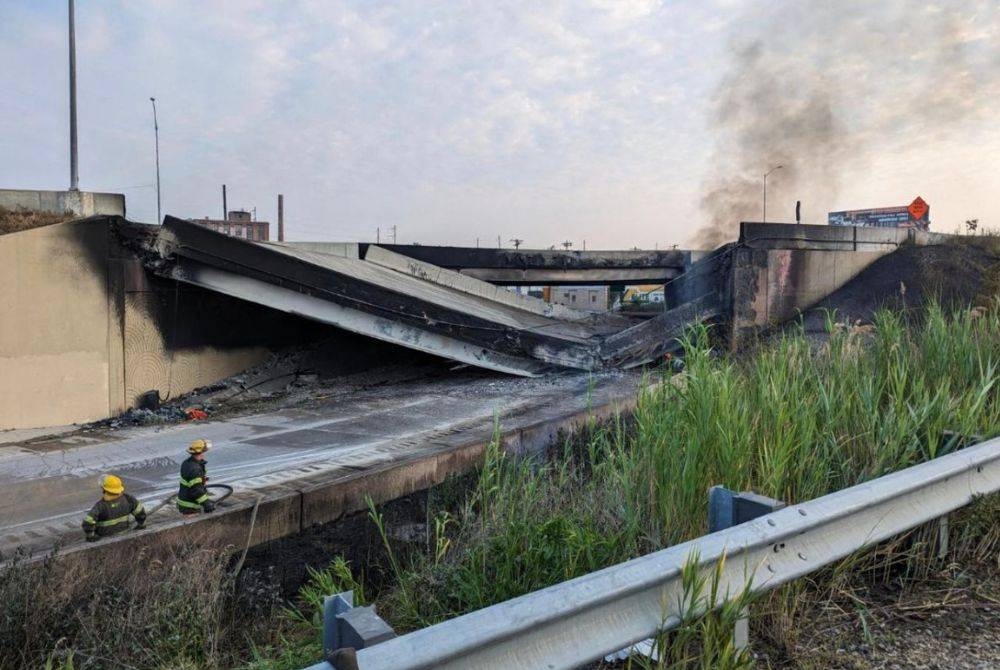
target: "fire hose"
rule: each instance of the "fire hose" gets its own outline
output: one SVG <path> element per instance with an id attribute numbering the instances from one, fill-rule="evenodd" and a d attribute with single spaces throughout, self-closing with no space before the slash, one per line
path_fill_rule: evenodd
<path id="1" fill-rule="evenodd" d="M 221 489 L 225 491 L 218 498 L 212 498 L 213 503 L 218 504 L 220 503 L 232 495 L 234 490 L 232 486 L 224 484 L 207 484 L 205 489 Z"/>
<path id="2" fill-rule="evenodd" d="M 256 493 L 256 498 L 252 509 L 247 536 L 247 540 L 245 546 L 233 572 L 234 576 L 240 572 L 250 547 L 254 527 L 259 507 L 262 497 Z M 207 484 L 205 489 L 217 489 L 222 490 L 222 494 L 215 498 L 211 499 L 213 503 L 217 505 L 227 499 L 233 494 L 234 490 L 232 486 L 224 484 Z M 150 517 L 155 513 L 176 499 L 177 494 L 174 494 L 160 502 L 147 513 Z"/>
<path id="3" fill-rule="evenodd" d="M 213 498 L 211 499 L 214 504 L 218 504 L 232 495 L 234 490 L 232 486 L 223 484 L 209 484 L 204 487 L 210 489 L 223 489 L 225 492 L 217 498 Z M 175 500 L 178 494 L 174 494 L 160 502 L 146 513 L 151 516 L 158 511 Z"/>

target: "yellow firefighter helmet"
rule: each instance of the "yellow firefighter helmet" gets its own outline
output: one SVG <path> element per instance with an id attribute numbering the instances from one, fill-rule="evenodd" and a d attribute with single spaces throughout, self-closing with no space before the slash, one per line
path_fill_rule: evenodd
<path id="1" fill-rule="evenodd" d="M 191 442 L 191 443 L 187 450 L 190 454 L 199 454 L 204 453 L 211 449 L 211 442 L 206 439 L 200 438 Z"/>
<path id="2" fill-rule="evenodd" d="M 122 494 L 125 490 L 124 484 L 120 478 L 110 474 L 103 477 L 101 485 L 102 490 L 108 494 L 117 495 Z"/>

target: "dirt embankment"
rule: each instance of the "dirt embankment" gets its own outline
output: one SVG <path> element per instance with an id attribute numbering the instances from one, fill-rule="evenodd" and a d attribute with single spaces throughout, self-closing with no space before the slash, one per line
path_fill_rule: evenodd
<path id="1" fill-rule="evenodd" d="M 884 308 L 908 312 L 917 311 L 931 300 L 936 300 L 947 310 L 978 306 L 988 306 L 1000 293 L 1000 238 L 982 237 L 936 246 L 906 246 L 876 261 L 843 286 L 806 311 L 803 317 L 807 332 L 824 331 L 826 314 L 835 311 L 835 321 L 870 323 L 877 311 Z"/>
<path id="2" fill-rule="evenodd" d="M 846 591 L 805 605 L 792 633 L 782 649 L 759 640 L 769 632 L 759 630 L 753 644 L 756 668 L 797 669 L 827 668 L 833 670 L 919 669 L 926 670 L 986 670 L 1000 667 L 1000 579 L 995 566 L 977 565 L 966 568 L 951 564 L 923 581 L 903 586 L 897 583 L 867 589 Z"/>
<path id="3" fill-rule="evenodd" d="M 16 232 L 63 222 L 75 218 L 74 214 L 68 211 L 61 213 L 40 212 L 23 209 L 8 209 L 0 206 L 0 235 Z"/>

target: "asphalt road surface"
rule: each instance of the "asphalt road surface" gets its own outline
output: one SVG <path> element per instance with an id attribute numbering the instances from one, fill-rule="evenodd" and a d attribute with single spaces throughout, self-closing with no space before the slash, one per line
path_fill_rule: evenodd
<path id="1" fill-rule="evenodd" d="M 210 482 L 229 484 L 242 491 L 320 474 L 326 469 L 364 468 L 399 455 L 401 449 L 417 451 L 443 437 L 488 428 L 497 417 L 501 426 L 533 408 L 565 405 L 568 413 L 588 402 L 589 396 L 624 397 L 635 394 L 640 377 L 633 374 L 611 373 L 604 375 L 565 375 L 538 379 L 462 377 L 411 382 L 362 391 L 344 397 L 223 420 L 109 431 L 78 431 L 51 438 L 0 446 L 0 555 L 6 556 L 19 545 L 42 552 L 58 543 L 81 538 L 80 521 L 87 510 L 100 496 L 99 477 L 110 472 L 123 478 L 129 491 L 149 507 L 177 492 L 179 468 L 191 440 L 202 436 L 214 442 L 207 459 Z"/>

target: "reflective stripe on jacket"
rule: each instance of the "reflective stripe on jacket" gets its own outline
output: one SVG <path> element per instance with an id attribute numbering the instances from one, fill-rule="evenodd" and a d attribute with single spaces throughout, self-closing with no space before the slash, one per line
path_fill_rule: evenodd
<path id="1" fill-rule="evenodd" d="M 189 510 L 201 510 L 202 504 L 210 498 L 205 484 L 206 476 L 205 462 L 196 460 L 192 457 L 187 458 L 181 465 L 180 476 L 180 484 L 177 499 L 178 508 L 182 511 Z"/>
<path id="2" fill-rule="evenodd" d="M 144 524 L 146 517 L 146 512 L 143 504 L 130 494 L 125 493 L 114 498 L 101 500 L 96 503 L 84 518 L 82 524 L 83 529 L 87 536 L 95 535 L 102 537 L 113 535 L 128 529 L 130 525 L 130 519 L 134 517 L 138 524 Z"/>

